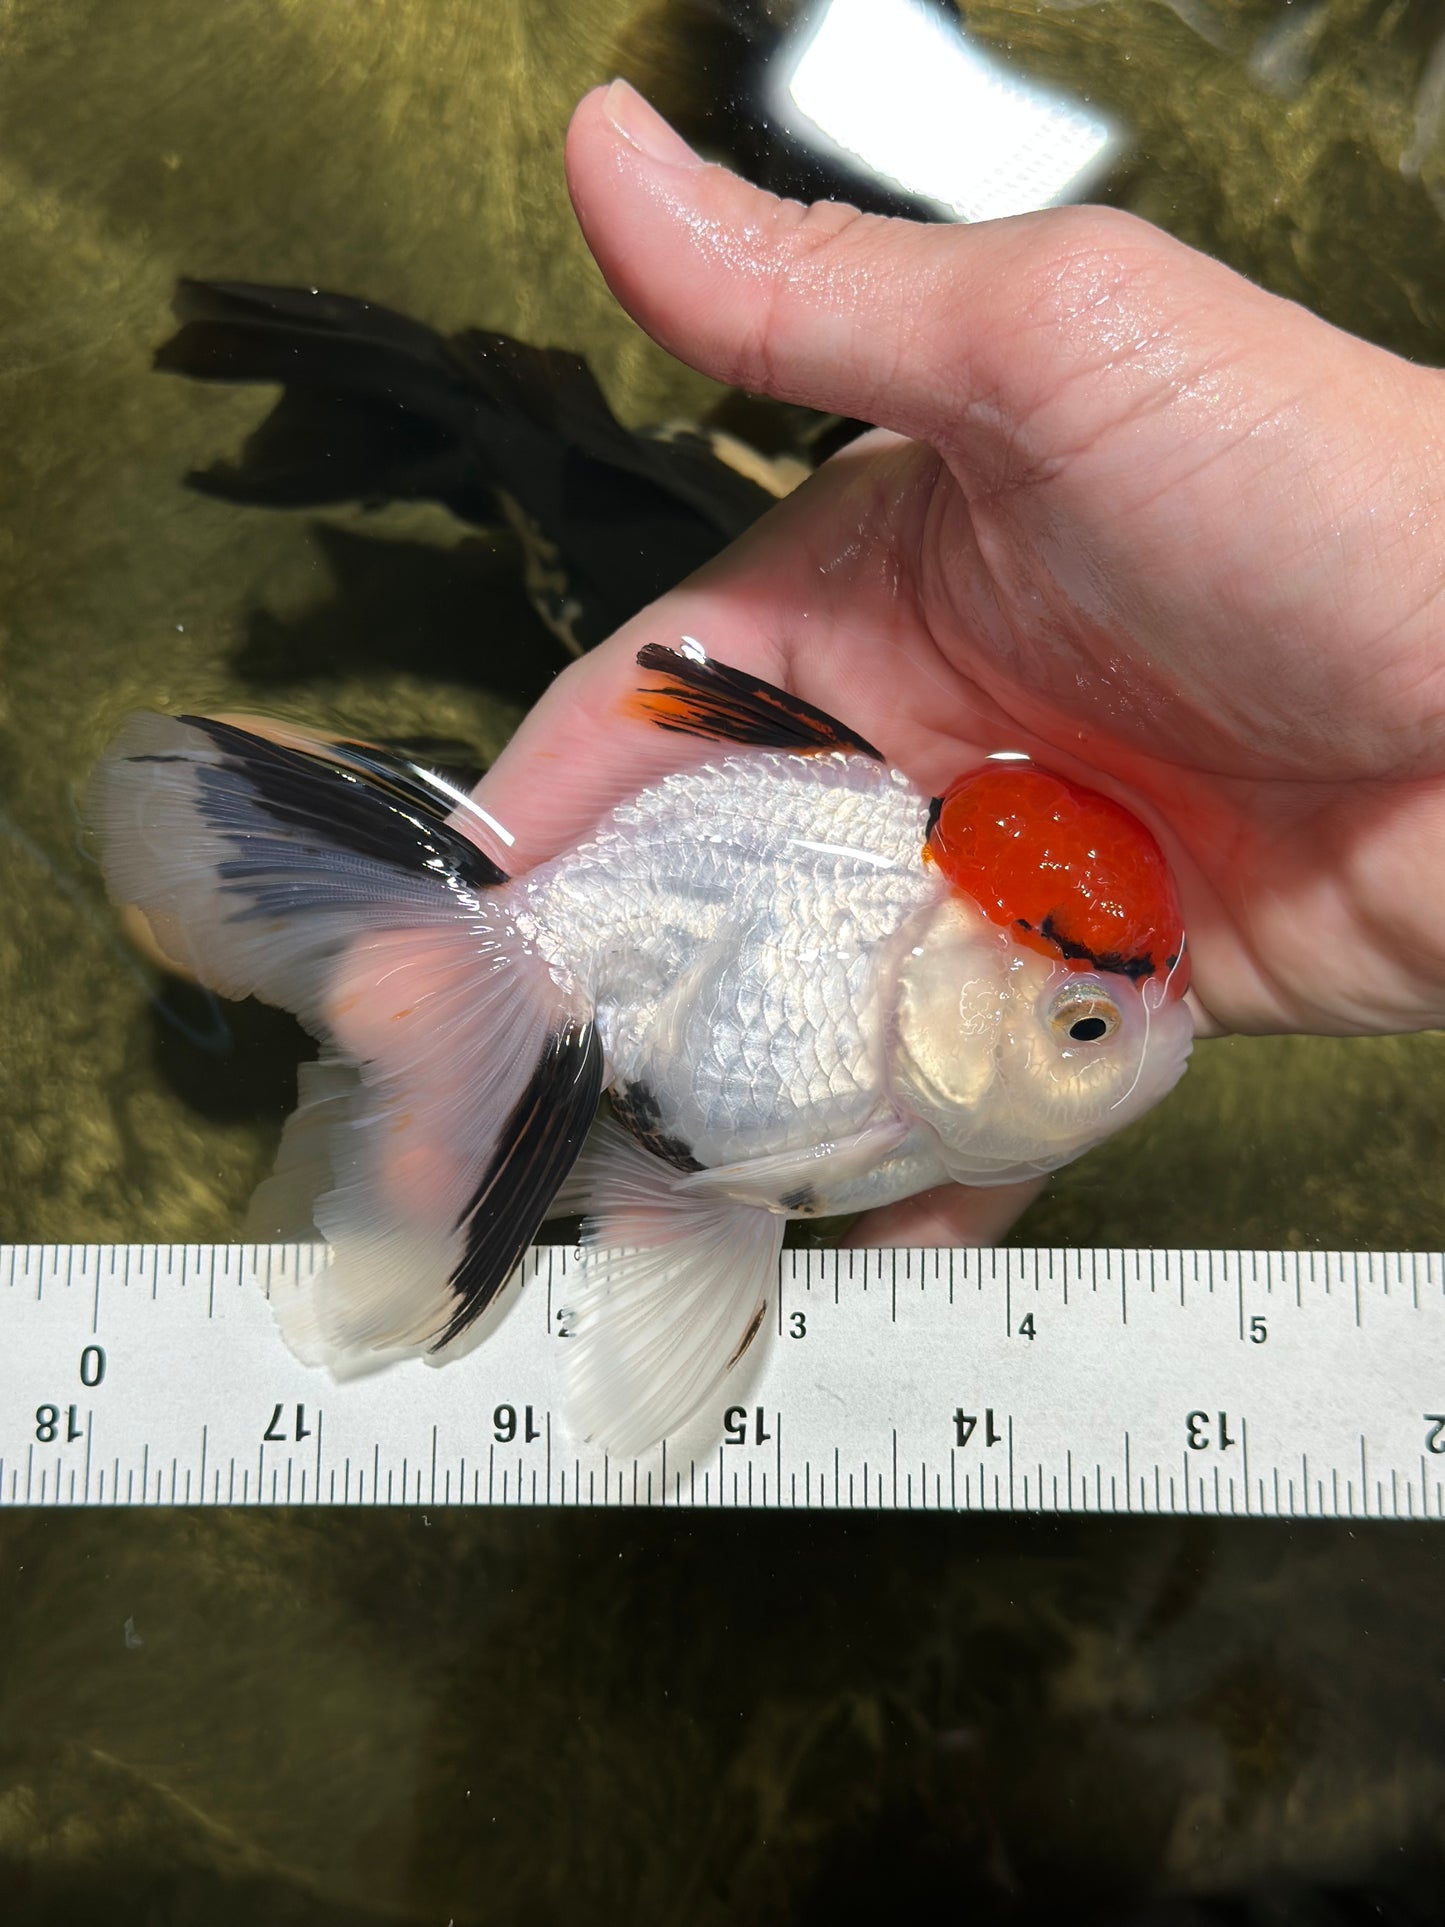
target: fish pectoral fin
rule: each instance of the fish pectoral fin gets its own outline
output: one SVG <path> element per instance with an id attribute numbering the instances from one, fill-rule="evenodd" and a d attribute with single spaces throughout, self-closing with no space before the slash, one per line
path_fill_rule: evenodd
<path id="1" fill-rule="evenodd" d="M 628 705 L 632 713 L 666 730 L 703 739 L 758 749 L 780 749 L 802 754 L 842 752 L 884 761 L 879 750 L 825 711 L 768 682 L 708 657 L 696 643 L 681 651 L 650 643 L 637 652 L 637 666 L 655 673 L 658 680 L 634 693 Z"/>
<path id="2" fill-rule="evenodd" d="M 729 1199 L 687 1193 L 676 1171 L 639 1147 L 623 1129 L 608 1121 L 592 1134 L 578 1168 L 591 1214 L 584 1229 L 585 1269 L 565 1313 L 570 1338 L 563 1351 L 568 1420 L 580 1435 L 619 1455 L 634 1455 L 676 1432 L 698 1413 L 757 1336 L 776 1282 L 785 1221 L 780 1215 Z"/>
<path id="3" fill-rule="evenodd" d="M 678 1179 L 679 1191 L 700 1198 L 723 1198 L 802 1216 L 827 1215 L 829 1193 L 886 1161 L 904 1141 L 912 1127 L 904 1120 L 889 1113 L 870 1122 L 862 1131 L 829 1142 L 690 1173 Z"/>

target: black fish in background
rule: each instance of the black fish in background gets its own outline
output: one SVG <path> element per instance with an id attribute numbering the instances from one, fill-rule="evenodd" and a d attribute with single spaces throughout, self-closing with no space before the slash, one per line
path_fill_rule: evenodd
<path id="1" fill-rule="evenodd" d="M 237 504 L 310 509 L 352 502 L 434 501 L 473 526 L 511 525 L 524 546 L 527 593 L 545 624 L 577 656 L 722 549 L 808 472 L 810 458 L 770 458 L 731 435 L 690 428 L 628 429 L 617 420 L 583 358 L 564 350 L 532 347 L 500 333 L 471 328 L 449 337 L 392 310 L 355 297 L 306 289 L 183 280 L 173 301 L 180 328 L 155 354 L 156 368 L 209 382 L 280 384 L 281 398 L 243 447 L 240 458 L 189 475 L 192 488 Z M 820 436 L 808 453 L 815 460 L 837 441 L 837 425 L 814 417 Z"/>

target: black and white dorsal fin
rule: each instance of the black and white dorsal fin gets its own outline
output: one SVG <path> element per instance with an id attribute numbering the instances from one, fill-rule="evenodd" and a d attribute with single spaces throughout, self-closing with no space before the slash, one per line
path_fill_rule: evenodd
<path id="1" fill-rule="evenodd" d="M 632 700 L 633 711 L 664 730 L 749 748 L 786 750 L 801 754 L 843 752 L 882 761 L 881 751 L 826 712 L 768 682 L 708 657 L 698 644 L 689 644 L 681 651 L 650 643 L 637 652 L 637 665 L 658 678 L 637 691 Z"/>

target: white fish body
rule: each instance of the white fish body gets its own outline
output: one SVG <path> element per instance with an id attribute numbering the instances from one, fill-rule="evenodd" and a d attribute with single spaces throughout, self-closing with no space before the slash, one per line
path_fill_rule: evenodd
<path id="1" fill-rule="evenodd" d="M 715 1167 L 806 1150 L 857 1135 L 888 1103 L 885 1059 L 890 1006 L 884 956 L 898 930 L 943 893 L 922 860 L 928 802 L 902 778 L 860 757 L 754 753 L 669 777 L 618 809 L 598 837 L 517 886 L 527 909 L 517 920 L 554 967 L 572 974 L 597 1017 L 613 1104 L 638 1135 L 684 1168 Z"/>
<path id="2" fill-rule="evenodd" d="M 567 1349 L 571 1422 L 621 1452 L 675 1432 L 706 1401 L 760 1326 L 787 1218 L 863 1209 L 946 1182 L 995 1183 L 1054 1169 L 1155 1102 L 1184 1069 L 1189 1020 L 1162 986 L 1038 953 L 960 896 L 925 853 L 932 801 L 829 720 L 758 684 L 754 689 L 802 714 L 802 748 L 742 748 L 666 778 L 618 807 L 586 843 L 521 878 L 506 879 L 442 817 L 422 771 L 387 765 L 359 746 L 322 747 L 281 728 L 264 737 L 197 720 L 139 718 L 103 767 L 93 803 L 114 895 L 141 904 L 166 952 L 224 993 L 260 995 L 296 1010 L 324 1043 L 247 1231 L 261 1238 L 324 1234 L 333 1255 L 314 1292 L 282 1316 L 301 1355 L 347 1370 L 401 1354 L 457 1352 L 550 1209 L 586 1209 L 594 1255 Z M 715 664 L 674 658 L 684 688 L 745 680 Z M 1070 1036 L 1081 998 L 1110 1017 L 1108 1036 Z M 614 1115 L 593 1127 L 603 1089 Z"/>

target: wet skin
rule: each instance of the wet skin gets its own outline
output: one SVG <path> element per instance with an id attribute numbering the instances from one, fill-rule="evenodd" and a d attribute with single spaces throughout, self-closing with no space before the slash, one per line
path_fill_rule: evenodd
<path id="1" fill-rule="evenodd" d="M 1198 1031 L 1390 1032 L 1439 1026 L 1445 1011 L 1445 651 L 1441 651 L 1445 396 L 1440 377 L 1344 334 L 1125 214 L 1076 208 L 969 227 L 930 227 L 778 200 L 699 160 L 621 83 L 582 101 L 567 139 L 568 184 L 588 243 L 621 304 L 672 353 L 723 382 L 883 424 L 832 461 L 729 550 L 557 680 L 477 792 L 516 840 L 500 857 L 514 873 L 578 840 L 607 806 L 679 763 L 679 740 L 621 719 L 638 648 L 690 635 L 727 660 L 784 685 L 863 731 L 921 786 L 937 791 L 990 750 L 1017 748 L 1126 802 L 1154 828 L 1177 871 L 1192 957 Z M 1033 1189 L 935 1192 L 872 1215 L 859 1230 L 868 1242 L 968 1242 L 1001 1234 Z"/>

